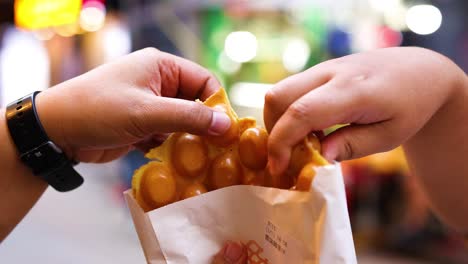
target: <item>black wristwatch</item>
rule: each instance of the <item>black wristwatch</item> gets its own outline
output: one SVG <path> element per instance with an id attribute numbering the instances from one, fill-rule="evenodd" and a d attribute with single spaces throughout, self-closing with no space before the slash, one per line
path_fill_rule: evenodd
<path id="1" fill-rule="evenodd" d="M 21 160 L 32 170 L 34 174 L 42 178 L 51 186 L 58 191 L 63 192 L 72 190 L 78 187 L 83 183 L 83 179 L 78 172 L 75 171 L 73 167 L 77 163 L 67 158 L 62 150 L 50 140 L 43 128 L 35 108 L 35 97 L 40 92 L 36 92 L 17 100 L 7 106 L 6 117 L 8 128 L 12 139 L 19 153 Z"/>

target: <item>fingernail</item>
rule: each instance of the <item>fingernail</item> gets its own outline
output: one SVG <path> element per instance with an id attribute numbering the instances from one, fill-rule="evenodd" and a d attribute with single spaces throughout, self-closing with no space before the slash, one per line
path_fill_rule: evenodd
<path id="1" fill-rule="evenodd" d="M 243 248 L 239 245 L 236 243 L 229 243 L 226 248 L 224 255 L 225 260 L 231 263 L 234 263 L 238 261 L 242 256 L 243 252 Z"/>
<path id="2" fill-rule="evenodd" d="M 214 111 L 212 117 L 212 119 L 210 127 L 208 131 L 209 134 L 214 135 L 221 135 L 225 133 L 230 127 L 231 125 L 231 121 L 229 117 L 226 113 Z"/>

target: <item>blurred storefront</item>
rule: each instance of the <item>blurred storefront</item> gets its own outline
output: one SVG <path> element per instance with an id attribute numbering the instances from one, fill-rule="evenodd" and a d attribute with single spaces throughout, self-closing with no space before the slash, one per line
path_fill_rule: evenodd
<path id="1" fill-rule="evenodd" d="M 9 102 L 31 91 L 45 89 L 137 49 L 149 46 L 196 61 L 215 73 L 226 89 L 239 116 L 253 116 L 261 123 L 265 92 L 277 82 L 326 60 L 372 49 L 399 46 L 422 46 L 441 52 L 455 61 L 459 66 L 468 72 L 468 2 L 463 0 L 385 0 L 322 0 L 258 1 L 174 0 L 170 1 L 148 0 L 62 0 L 0 0 L 0 105 L 4 106 Z M 468 263 L 468 254 L 461 237 L 442 225 L 431 213 L 423 194 L 410 174 L 401 148 L 390 152 L 343 163 L 350 215 L 359 258 L 364 264 L 367 256 L 380 256 L 373 263 L 406 263 L 398 257 L 410 257 L 409 263 Z M 15 230 L 0 249 L 0 259 L 25 260 L 18 248 L 29 233 L 47 237 L 48 245 L 53 246 L 53 239 L 69 242 L 78 236 L 83 244 L 87 239 L 93 240 L 92 230 L 107 229 L 98 234 L 105 236 L 111 233 L 114 240 L 127 239 L 129 244 L 119 243 L 118 247 L 132 249 L 121 254 L 129 254 L 128 260 L 142 258 L 120 193 L 129 187 L 132 173 L 144 160 L 140 153 L 132 152 L 126 157 L 108 166 L 83 166 L 82 170 L 91 175 L 82 190 L 75 194 L 62 197 L 48 190 L 28 219 Z M 91 209 L 81 205 L 72 210 L 76 218 L 86 217 L 91 230 L 81 226 L 78 219 L 56 230 L 57 234 L 37 233 L 38 223 L 49 222 L 48 230 L 54 230 L 55 220 L 47 217 L 43 210 L 53 211 L 58 206 L 67 207 L 72 198 L 74 206 L 81 201 L 90 205 L 99 200 Z M 107 250 L 85 250 L 86 245 L 67 245 L 64 255 L 76 247 L 78 252 L 97 255 L 80 258 L 86 263 L 107 263 L 119 258 L 119 252 L 113 252 L 108 244 L 101 246 Z M 37 253 L 48 263 L 64 263 Z M 63 231 L 68 228 L 80 230 L 89 236 Z M 99 219 L 100 225 L 92 224 L 90 219 Z M 103 238 L 97 245 L 112 242 Z M 109 219 L 107 227 L 102 219 Z"/>

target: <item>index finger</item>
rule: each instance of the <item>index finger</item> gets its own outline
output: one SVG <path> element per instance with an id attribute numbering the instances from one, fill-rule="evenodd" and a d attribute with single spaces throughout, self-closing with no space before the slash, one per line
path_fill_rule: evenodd
<path id="1" fill-rule="evenodd" d="M 222 86 L 212 73 L 198 64 L 191 61 L 165 52 L 161 52 L 158 62 L 161 79 L 161 91 L 163 96 L 176 97 L 183 99 L 199 99 L 204 100 L 217 91 Z"/>
<path id="2" fill-rule="evenodd" d="M 322 130 L 336 124 L 345 123 L 352 119 L 353 114 L 349 107 L 350 99 L 338 91 L 331 82 L 309 92 L 291 104 L 282 116 L 278 119 L 271 132 L 268 141 L 268 154 L 269 168 L 272 175 L 278 175 L 285 171 L 289 162 L 292 148 L 304 138 L 312 131 Z"/>
<path id="3" fill-rule="evenodd" d="M 331 80 L 333 76 L 333 72 L 326 62 L 317 65 L 301 73 L 294 75 L 283 80 L 274 86 L 267 94 L 265 98 L 264 119 L 265 125 L 268 131 L 271 131 L 273 127 L 278 120 L 285 112 L 292 103 L 310 91 L 319 87 Z"/>

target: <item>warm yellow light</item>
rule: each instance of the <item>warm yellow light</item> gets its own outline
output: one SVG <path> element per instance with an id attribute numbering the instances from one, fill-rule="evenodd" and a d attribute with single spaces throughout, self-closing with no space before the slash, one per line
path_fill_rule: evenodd
<path id="1" fill-rule="evenodd" d="M 36 29 L 45 28 L 67 24 L 72 24 L 77 21 L 81 10 L 82 0 L 15 0 L 15 22 L 18 27 L 29 29 Z"/>
<path id="2" fill-rule="evenodd" d="M 78 33 L 79 33 L 80 28 L 79 28 L 78 24 L 74 23 L 74 24 L 61 25 L 61 26 L 54 27 L 54 32 L 63 37 L 69 37 L 73 36 Z"/>

